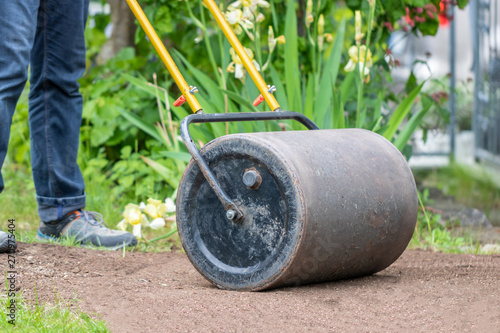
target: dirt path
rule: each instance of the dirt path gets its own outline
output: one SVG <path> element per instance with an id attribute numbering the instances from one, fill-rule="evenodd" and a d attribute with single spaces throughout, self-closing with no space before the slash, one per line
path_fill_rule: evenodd
<path id="1" fill-rule="evenodd" d="M 20 244 L 16 257 L 20 284 L 25 296 L 29 299 L 33 297 L 33 287 L 36 282 L 39 298 L 44 301 L 54 302 L 54 287 L 64 299 L 79 298 L 78 304 L 83 311 L 98 314 L 106 321 L 113 332 L 358 332 L 500 332 L 500 255 L 484 256 L 442 254 L 425 251 L 409 250 L 391 267 L 375 275 L 358 279 L 256 293 L 223 291 L 214 287 L 200 276 L 183 253 L 127 253 L 123 259 L 121 252 L 107 252 L 42 244 Z M 0 257 L 0 267 L 5 271 L 8 257 L 3 253 Z"/>

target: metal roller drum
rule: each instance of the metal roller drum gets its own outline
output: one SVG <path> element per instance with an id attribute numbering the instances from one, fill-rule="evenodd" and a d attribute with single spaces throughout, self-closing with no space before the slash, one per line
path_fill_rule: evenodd
<path id="1" fill-rule="evenodd" d="M 391 143 L 379 135 L 369 131 L 357 129 L 294 131 L 227 135 L 213 140 L 202 149 L 201 153 L 220 185 L 244 214 L 241 220 L 233 222 L 195 162 L 190 162 L 182 178 L 177 197 L 177 223 L 182 244 L 191 262 L 204 277 L 221 288 L 233 290 L 256 290 L 337 280 L 376 273 L 391 265 L 404 251 L 412 236 L 417 219 L 418 201 L 414 179 L 405 159 Z"/>

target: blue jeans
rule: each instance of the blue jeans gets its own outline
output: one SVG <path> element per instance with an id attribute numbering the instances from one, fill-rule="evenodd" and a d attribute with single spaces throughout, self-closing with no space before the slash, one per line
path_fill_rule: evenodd
<path id="1" fill-rule="evenodd" d="M 85 187 L 82 175 L 76 161 L 77 159 L 82 112 L 82 101 L 77 80 L 83 75 L 86 65 L 84 31 L 88 12 L 89 0 L 0 0 L 0 168 L 5 160 L 13 114 L 18 100 L 28 77 L 28 65 L 30 67 L 29 119 L 31 146 L 31 157 L 33 177 L 36 189 L 39 215 L 43 222 L 53 221 L 74 210 L 85 207 Z M 4 183 L 0 174 L 0 193 L 4 188 Z"/>

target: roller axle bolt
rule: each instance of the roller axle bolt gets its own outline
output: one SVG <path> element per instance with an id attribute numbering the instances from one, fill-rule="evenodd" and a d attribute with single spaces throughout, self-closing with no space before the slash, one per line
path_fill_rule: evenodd
<path id="1" fill-rule="evenodd" d="M 243 176 L 243 183 L 248 187 L 252 189 L 258 189 L 262 181 L 262 179 L 259 173 L 254 169 L 248 169 L 250 170 L 246 170 Z"/>
<path id="2" fill-rule="evenodd" d="M 236 217 L 236 213 L 235 211 L 230 209 L 230 211 L 229 209 L 226 213 L 226 217 L 230 220 L 232 220 Z"/>

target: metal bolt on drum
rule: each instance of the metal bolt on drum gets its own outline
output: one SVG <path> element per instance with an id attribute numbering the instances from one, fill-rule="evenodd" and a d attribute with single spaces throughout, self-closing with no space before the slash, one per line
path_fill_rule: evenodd
<path id="1" fill-rule="evenodd" d="M 405 159 L 391 143 L 379 135 L 369 131 L 357 129 L 344 129 L 237 134 L 220 137 L 207 144 L 189 164 L 182 178 L 177 197 L 177 222 L 182 244 L 191 262 L 202 275 L 220 288 L 235 290 L 259 290 L 342 279 L 376 273 L 391 265 L 404 251 L 413 233 L 417 217 L 417 195 L 414 179 Z M 211 172 L 213 179 L 206 175 Z M 235 218 L 238 209 L 240 216 Z"/>

